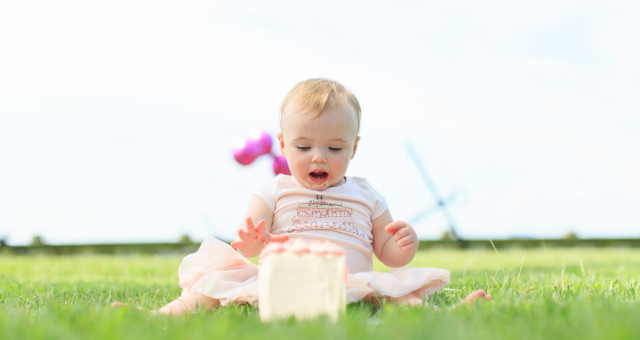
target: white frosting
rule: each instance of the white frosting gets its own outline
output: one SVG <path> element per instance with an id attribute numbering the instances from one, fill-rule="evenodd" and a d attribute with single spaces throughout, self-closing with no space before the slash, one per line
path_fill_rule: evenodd
<path id="1" fill-rule="evenodd" d="M 331 254 L 319 255 L 311 253 L 301 254 L 296 254 L 292 252 L 281 252 L 279 253 L 272 253 L 263 258 L 259 270 L 259 314 L 262 321 L 294 317 L 298 319 L 307 319 L 316 317 L 320 315 L 326 315 L 335 322 L 340 314 L 344 312 L 346 304 L 345 278 L 346 274 L 345 256 Z"/>

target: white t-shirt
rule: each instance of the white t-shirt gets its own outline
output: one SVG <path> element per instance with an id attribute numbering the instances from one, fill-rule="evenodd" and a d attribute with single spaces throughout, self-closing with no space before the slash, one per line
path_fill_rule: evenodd
<path id="1" fill-rule="evenodd" d="M 346 182 L 339 186 L 331 187 L 321 191 L 311 190 L 299 184 L 292 176 L 284 175 L 279 175 L 266 185 L 258 189 L 255 195 L 263 199 L 266 204 L 273 210 L 274 216 L 271 232 L 275 234 L 283 234 L 295 238 L 329 240 L 343 247 L 346 252 L 346 261 L 351 273 L 371 271 L 373 266 L 372 257 L 373 250 L 372 243 L 372 221 L 381 216 L 387 209 L 385 198 L 372 188 L 366 179 L 358 177 L 346 177 Z"/>

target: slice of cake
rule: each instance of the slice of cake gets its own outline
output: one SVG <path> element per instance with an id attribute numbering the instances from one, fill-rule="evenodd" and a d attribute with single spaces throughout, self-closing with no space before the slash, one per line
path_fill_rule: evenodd
<path id="1" fill-rule="evenodd" d="M 320 241 L 306 242 L 299 239 L 282 243 L 271 243 L 266 246 L 261 253 L 259 270 L 259 314 L 262 321 L 294 317 L 298 319 L 307 319 L 316 317 L 320 315 L 326 315 L 335 321 L 345 309 L 346 301 L 345 283 L 347 270 L 345 262 L 344 249 L 333 243 L 326 241 Z"/>

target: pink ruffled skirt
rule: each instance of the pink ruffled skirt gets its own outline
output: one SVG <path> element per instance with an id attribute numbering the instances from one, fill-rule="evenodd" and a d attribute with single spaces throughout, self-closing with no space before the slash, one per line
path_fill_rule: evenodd
<path id="1" fill-rule="evenodd" d="M 185 257 L 179 268 L 179 285 L 183 290 L 183 295 L 195 292 L 219 300 L 222 306 L 230 304 L 257 304 L 258 298 L 258 266 L 251 262 L 226 243 L 214 238 L 207 238 L 196 252 Z M 445 287 L 449 282 L 449 272 L 443 269 L 429 268 L 404 267 L 385 272 L 361 272 L 348 274 L 346 285 L 348 303 L 356 302 L 362 300 L 380 300 L 386 298 L 399 303 L 416 304 L 422 303 L 428 296 Z"/>

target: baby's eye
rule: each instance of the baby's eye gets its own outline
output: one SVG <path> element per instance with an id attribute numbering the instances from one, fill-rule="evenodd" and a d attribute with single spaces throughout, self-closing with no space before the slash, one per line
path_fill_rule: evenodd
<path id="1" fill-rule="evenodd" d="M 339 151 L 343 149 L 339 147 L 338 147 L 329 147 L 329 150 L 332 151 Z"/>
<path id="2" fill-rule="evenodd" d="M 311 147 L 307 146 L 297 146 L 298 149 L 302 151 L 307 151 L 311 149 Z"/>

